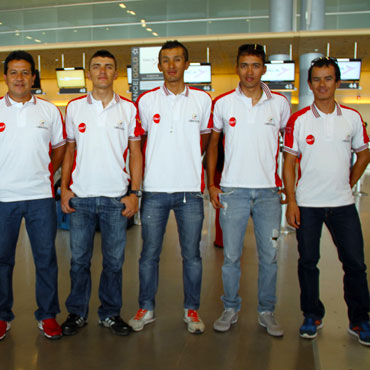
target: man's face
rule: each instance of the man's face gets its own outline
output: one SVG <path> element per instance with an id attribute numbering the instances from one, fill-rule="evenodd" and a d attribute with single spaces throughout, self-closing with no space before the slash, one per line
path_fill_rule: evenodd
<path id="1" fill-rule="evenodd" d="M 335 76 L 335 70 L 334 66 L 330 65 L 329 66 L 317 67 L 312 67 L 311 81 L 308 81 L 309 86 L 313 93 L 316 101 L 330 100 L 334 100 L 335 92 L 336 88 L 338 88 L 340 84 L 340 81 L 335 81 L 336 77 Z"/>
<path id="2" fill-rule="evenodd" d="M 160 58 L 158 65 L 158 68 L 163 74 L 165 82 L 177 82 L 182 81 L 183 83 L 184 78 L 184 74 L 185 70 L 187 70 L 189 66 L 189 62 L 185 62 L 184 50 L 180 47 L 176 47 L 178 48 L 168 49 L 162 50 Z"/>
<path id="3" fill-rule="evenodd" d="M 260 85 L 262 75 L 266 72 L 266 68 L 263 64 L 263 61 L 261 57 L 254 55 L 241 55 L 238 60 L 238 64 L 236 67 L 236 72 L 240 79 L 241 86 L 247 89 L 252 89 Z"/>
<path id="4" fill-rule="evenodd" d="M 5 83 L 7 84 L 10 97 L 14 100 L 18 102 L 25 102 L 29 100 L 31 96 L 31 88 L 34 82 L 36 75 L 32 75 L 31 64 L 25 60 L 13 60 L 8 63 L 8 68 L 7 72 L 4 76 Z"/>
<path id="5" fill-rule="evenodd" d="M 92 82 L 94 88 L 103 89 L 109 89 L 113 88 L 113 82 L 117 79 L 118 75 L 116 68 L 115 63 L 113 59 L 108 57 L 96 57 L 91 60 L 90 64 L 90 68 L 88 73 L 88 77 Z"/>

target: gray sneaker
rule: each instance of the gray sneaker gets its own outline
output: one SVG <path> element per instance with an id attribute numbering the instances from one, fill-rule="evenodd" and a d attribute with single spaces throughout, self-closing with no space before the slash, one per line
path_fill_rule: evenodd
<path id="1" fill-rule="evenodd" d="M 275 318 L 273 312 L 266 311 L 264 312 L 259 313 L 258 322 L 261 326 L 265 327 L 269 335 L 279 337 L 284 335 L 284 332 L 282 328 Z"/>
<path id="2" fill-rule="evenodd" d="M 140 331 L 144 329 L 144 326 L 155 321 L 154 311 L 153 310 L 149 310 L 143 309 L 140 308 L 137 312 L 135 316 L 129 320 L 129 324 L 135 332 Z"/>
<path id="3" fill-rule="evenodd" d="M 231 324 L 235 324 L 238 320 L 238 313 L 235 309 L 231 308 L 229 308 L 224 310 L 221 316 L 215 321 L 213 326 L 214 330 L 221 332 L 225 332 L 229 330 L 231 326 Z"/>

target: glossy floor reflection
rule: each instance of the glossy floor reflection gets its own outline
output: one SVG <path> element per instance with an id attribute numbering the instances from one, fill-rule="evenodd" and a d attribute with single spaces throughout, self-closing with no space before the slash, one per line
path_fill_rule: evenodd
<path id="1" fill-rule="evenodd" d="M 141 333 L 133 333 L 127 337 L 114 336 L 108 330 L 98 326 L 97 309 L 99 304 L 97 294 L 98 280 L 101 267 L 100 234 L 96 234 L 94 258 L 92 262 L 93 288 L 90 307 L 89 323 L 78 335 L 55 341 L 46 340 L 38 330 L 33 315 L 35 309 L 34 286 L 34 270 L 28 238 L 23 228 L 20 236 L 14 274 L 15 311 L 16 317 L 6 338 L 0 344 L 0 370 L 27 369 L 47 370 L 52 369 L 148 369 L 215 370 L 219 369 L 298 370 L 366 370 L 370 368 L 370 349 L 359 344 L 356 339 L 347 333 L 347 319 L 342 290 L 342 272 L 335 249 L 326 230 L 324 231 L 321 252 L 321 295 L 326 307 L 325 325 L 315 341 L 299 339 L 298 329 L 302 321 L 298 298 L 297 257 L 295 234 L 282 235 L 280 242 L 277 316 L 285 328 L 285 336 L 280 339 L 270 337 L 257 323 L 257 273 L 255 243 L 252 223 L 248 227 L 244 249 L 241 289 L 243 304 L 238 323 L 227 333 L 215 333 L 211 326 L 222 310 L 220 298 L 222 292 L 220 271 L 223 259 L 222 250 L 213 247 L 214 230 L 213 225 L 214 213 L 205 200 L 206 208 L 201 247 L 204 267 L 202 293 L 201 315 L 206 325 L 206 331 L 203 335 L 195 336 L 188 333 L 182 320 L 183 311 L 182 274 L 179 246 L 174 218 L 169 219 L 161 261 L 159 291 L 157 297 L 156 322 L 147 326 Z M 138 260 L 141 246 L 140 227 L 136 225 L 128 231 L 128 241 L 124 271 L 124 304 L 122 315 L 126 321 L 137 311 L 138 277 Z M 60 230 L 57 237 L 61 314 L 57 317 L 60 323 L 67 315 L 64 304 L 69 291 L 69 232 Z M 366 263 L 370 267 L 370 196 L 358 197 L 366 248 Z M 370 193 L 370 175 L 364 178 L 363 191 Z"/>

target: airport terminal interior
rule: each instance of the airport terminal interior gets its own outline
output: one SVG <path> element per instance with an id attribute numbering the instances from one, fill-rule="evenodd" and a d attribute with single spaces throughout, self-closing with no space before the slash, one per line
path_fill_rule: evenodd
<path id="1" fill-rule="evenodd" d="M 276 315 L 286 332 L 283 338 L 270 337 L 257 321 L 257 254 L 251 219 L 245 235 L 240 295 L 243 301 L 238 323 L 225 333 L 216 333 L 211 327 L 222 311 L 222 292 L 221 269 L 224 250 L 214 247 L 215 228 L 214 223 L 215 213 L 205 192 L 205 217 L 202 231 L 201 250 L 203 262 L 203 277 L 200 315 L 207 326 L 204 335 L 193 335 L 187 332 L 183 319 L 182 265 L 176 224 L 173 214 L 168 222 L 160 265 L 159 289 L 156 301 L 156 321 L 140 332 L 120 337 L 99 326 L 97 312 L 99 301 L 97 293 L 101 268 L 100 233 L 96 232 L 94 254 L 91 266 L 93 282 L 88 325 L 76 335 L 53 341 L 46 340 L 38 329 L 33 313 L 36 309 L 35 294 L 35 274 L 29 240 L 23 224 L 19 237 L 13 281 L 15 298 L 14 307 L 15 319 L 5 339 L 0 344 L 0 370 L 40 370 L 58 369 L 217 370 L 370 370 L 370 351 L 347 332 L 348 322 L 342 284 L 343 274 L 334 245 L 325 227 L 321 243 L 321 297 L 327 309 L 323 327 L 314 341 L 299 338 L 298 330 L 302 322 L 297 271 L 298 256 L 295 233 L 282 224 L 282 233 L 279 239 L 279 265 Z M 127 1 L 61 0 L 15 0 L 0 3 L 0 60 L 4 61 L 10 51 L 20 49 L 29 51 L 34 57 L 40 74 L 42 97 L 53 102 L 64 112 L 69 100 L 82 94 L 60 92 L 56 77 L 56 68 L 84 67 L 92 54 L 99 49 L 108 49 L 117 57 L 119 74 L 114 91 L 127 98 L 131 98 L 127 69 L 131 62 L 131 47 L 159 46 L 167 40 L 178 39 L 188 47 L 191 62 L 209 63 L 213 69 L 209 92 L 213 98 L 236 87 L 238 79 L 235 73 L 235 59 L 238 46 L 244 43 L 258 43 L 264 45 L 268 56 L 281 55 L 295 62 L 295 79 L 282 91 L 290 100 L 293 113 L 300 108 L 300 62 L 302 55 L 311 54 L 361 60 L 360 76 L 337 91 L 337 101 L 359 111 L 366 122 L 370 122 L 370 0 L 229 0 L 131 0 Z M 129 228 L 123 276 L 123 299 L 122 318 L 127 321 L 138 309 L 138 261 L 141 249 L 141 227 L 136 224 Z M 59 271 L 59 295 L 61 311 L 57 318 L 61 324 L 67 315 L 64 303 L 70 288 L 69 269 L 70 265 L 69 230 L 58 229 L 56 243 Z M 370 172 L 366 171 L 356 191 L 356 205 L 360 213 L 365 243 L 365 263 L 370 267 Z M 271 20 L 278 16 L 270 10 L 278 4 L 288 15 L 278 14 L 284 21 L 284 29 L 272 29 Z M 322 24 L 315 27 L 316 9 L 321 9 Z M 0 96 L 4 95 L 8 89 L 0 76 Z M 87 91 L 92 87 L 90 81 L 86 80 Z"/>

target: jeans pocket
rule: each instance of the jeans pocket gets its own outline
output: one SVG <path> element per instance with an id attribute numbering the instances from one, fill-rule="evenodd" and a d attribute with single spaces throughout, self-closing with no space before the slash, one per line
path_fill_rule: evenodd
<path id="1" fill-rule="evenodd" d="M 125 209 L 125 204 L 121 202 L 121 199 L 124 197 L 117 197 L 113 198 L 109 198 L 109 199 L 114 206 L 120 208 Z"/>

